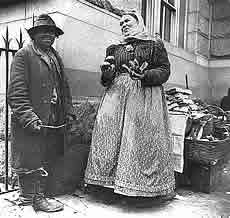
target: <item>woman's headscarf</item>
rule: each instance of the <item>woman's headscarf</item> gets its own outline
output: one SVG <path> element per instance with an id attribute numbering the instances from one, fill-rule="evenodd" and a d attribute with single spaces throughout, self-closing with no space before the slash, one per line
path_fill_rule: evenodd
<path id="1" fill-rule="evenodd" d="M 128 15 L 132 16 L 137 19 L 138 24 L 136 29 L 133 31 L 127 36 L 124 36 L 123 34 L 121 42 L 124 43 L 125 43 L 130 39 L 134 39 L 132 38 L 143 40 L 149 40 L 154 38 L 152 37 L 147 33 L 142 16 L 135 10 L 126 10 L 121 16 Z"/>

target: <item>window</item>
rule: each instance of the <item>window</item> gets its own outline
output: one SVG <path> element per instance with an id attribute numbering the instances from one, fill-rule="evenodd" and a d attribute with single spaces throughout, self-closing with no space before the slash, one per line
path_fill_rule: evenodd
<path id="1" fill-rule="evenodd" d="M 175 29 L 176 11 L 175 4 L 174 0 L 161 0 L 160 19 L 160 34 L 162 39 L 167 41 L 169 42 L 174 41 L 175 33 Z"/>
<path id="2" fill-rule="evenodd" d="M 148 30 L 152 35 L 159 34 L 163 40 L 167 41 L 177 46 L 182 48 L 186 47 L 186 43 L 187 37 L 186 38 L 187 30 L 187 14 L 188 0 L 154 0 L 156 1 L 150 0 L 142 0 L 142 15 L 145 19 L 145 22 Z"/>
<path id="3" fill-rule="evenodd" d="M 187 15 L 188 5 L 188 1 L 184 0 L 180 0 L 179 18 L 179 29 L 178 42 L 178 46 L 182 48 L 184 48 L 186 47 L 187 33 Z"/>

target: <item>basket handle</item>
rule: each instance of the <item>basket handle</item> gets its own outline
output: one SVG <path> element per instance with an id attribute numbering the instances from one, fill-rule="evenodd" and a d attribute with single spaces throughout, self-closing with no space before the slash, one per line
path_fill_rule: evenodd
<path id="1" fill-rule="evenodd" d="M 214 108 L 219 110 L 222 114 L 222 119 L 223 121 L 225 116 L 227 119 L 227 113 L 221 108 L 217 106 L 213 105 L 208 105 L 204 108 L 208 109 L 206 108 Z"/>

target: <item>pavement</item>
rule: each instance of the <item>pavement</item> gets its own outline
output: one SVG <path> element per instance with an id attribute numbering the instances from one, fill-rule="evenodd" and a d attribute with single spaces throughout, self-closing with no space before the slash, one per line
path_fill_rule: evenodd
<path id="1" fill-rule="evenodd" d="M 173 200 L 169 201 L 163 201 L 160 199 L 149 199 L 144 201 L 134 200 L 118 195 L 101 190 L 88 191 L 87 193 L 77 190 L 74 194 L 56 197 L 56 199 L 64 204 L 64 211 L 53 213 L 35 212 L 31 206 L 21 207 L 15 205 L 14 200 L 19 196 L 17 191 L 0 195 L 0 218 L 31 218 L 35 217 L 46 218 L 57 218 L 61 217 L 72 218 L 76 217 L 93 218 L 95 217 L 106 218 L 120 217 L 125 218 L 134 218 L 138 217 L 147 218 L 169 218 L 173 217 L 178 218 L 225 218 L 230 217 L 230 161 L 224 165 L 222 172 L 222 178 L 220 183 L 217 187 L 215 191 L 209 194 L 192 191 L 190 187 L 184 188 L 179 188 L 176 190 L 177 194 Z"/>

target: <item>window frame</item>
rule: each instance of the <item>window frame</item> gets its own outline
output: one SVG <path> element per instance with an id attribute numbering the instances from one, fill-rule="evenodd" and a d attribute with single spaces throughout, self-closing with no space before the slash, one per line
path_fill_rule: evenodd
<path id="1" fill-rule="evenodd" d="M 161 0 L 160 7 L 160 28 L 159 33 L 162 39 L 169 42 L 173 42 L 175 41 L 174 36 L 175 38 L 175 30 L 176 20 L 177 8 L 175 8 L 175 6 L 169 3 L 169 0 Z M 169 20 L 166 21 L 166 13 L 169 13 Z M 167 22 L 169 24 L 168 27 L 168 29 L 169 33 L 166 33 L 167 29 L 166 24 L 167 26 Z"/>
<path id="2" fill-rule="evenodd" d="M 155 35 L 156 34 L 160 35 L 161 31 L 161 23 L 164 23 L 164 21 L 161 22 L 161 6 L 163 3 L 166 7 L 170 7 L 170 9 L 174 10 L 175 15 L 171 29 L 174 32 L 170 35 L 171 41 L 170 39 L 169 43 L 175 45 L 173 46 L 179 47 L 179 39 L 180 29 L 179 31 L 180 25 L 179 27 L 180 21 L 180 4 L 181 0 L 175 0 L 173 5 L 169 3 L 169 0 L 154 0 L 156 1 L 148 0 L 141 0 L 147 2 L 143 5 L 146 5 L 145 15 L 146 19 L 146 26 L 151 35 Z M 187 47 L 187 20 L 188 4 L 188 0 L 186 0 L 185 4 L 186 6 L 185 10 L 184 25 L 183 29 L 184 33 L 184 41 L 182 49 L 186 49 Z"/>

